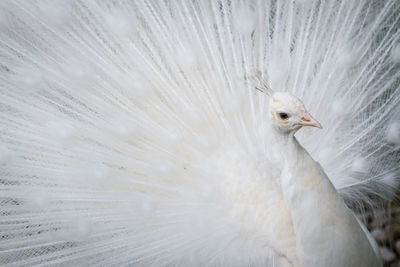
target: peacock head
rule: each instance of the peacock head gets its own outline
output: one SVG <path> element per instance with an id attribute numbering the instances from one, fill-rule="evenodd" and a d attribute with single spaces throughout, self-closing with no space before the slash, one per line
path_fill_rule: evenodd
<path id="1" fill-rule="evenodd" d="M 319 128 L 323 129 L 322 128 L 321 124 L 311 116 L 300 99 L 292 94 L 287 92 L 274 92 L 268 85 L 265 80 L 262 79 L 259 73 L 256 77 L 257 82 L 256 89 L 261 91 L 267 94 L 270 98 L 270 103 L 269 107 L 271 120 L 273 125 L 277 127 L 281 132 L 291 132 L 299 130 L 302 126 L 310 126 Z"/>
<path id="2" fill-rule="evenodd" d="M 299 129 L 304 126 L 311 126 L 313 127 L 322 128 L 321 124 L 311 116 L 304 106 L 301 100 L 295 96 L 287 92 L 276 92 L 271 95 L 270 102 L 270 114 L 272 123 L 282 131 L 285 132 L 290 132 L 295 131 Z"/>

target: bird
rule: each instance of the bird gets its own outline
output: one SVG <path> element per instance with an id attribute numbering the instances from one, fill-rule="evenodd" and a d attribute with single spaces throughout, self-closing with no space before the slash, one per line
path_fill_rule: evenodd
<path id="1" fill-rule="evenodd" d="M 321 124 L 309 114 L 301 100 L 287 92 L 273 92 L 259 76 L 258 78 L 265 87 L 258 87 L 257 89 L 264 92 L 270 96 L 269 107 L 272 128 L 275 133 L 275 141 L 284 151 L 283 159 L 284 163 L 282 168 L 280 180 L 283 204 L 289 211 L 290 225 L 285 225 L 284 228 L 291 228 L 295 237 L 295 258 L 287 259 L 292 266 L 380 266 L 380 256 L 377 245 L 364 229 L 358 220 L 349 210 L 322 168 L 299 143 L 293 135 L 302 127 L 313 127 L 322 128 Z M 319 251 L 319 255 L 315 256 L 315 251 Z"/>
<path id="2" fill-rule="evenodd" d="M 395 199 L 399 181 L 400 139 L 400 70 L 400 4 L 397 0 L 379 1 L 253 0 L 184 1 L 174 0 L 103 1 L 97 0 L 39 1 L 0 1 L 0 226 L 0 265 L 5 266 L 254 266 L 381 266 L 379 248 L 367 230 L 364 217 Z"/>

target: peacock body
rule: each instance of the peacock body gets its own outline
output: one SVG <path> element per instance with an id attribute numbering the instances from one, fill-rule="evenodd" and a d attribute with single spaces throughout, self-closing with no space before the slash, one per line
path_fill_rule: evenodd
<path id="1" fill-rule="evenodd" d="M 399 170 L 400 118 L 399 114 L 400 4 L 397 0 L 379 1 L 154 1 L 150 0 L 128 1 L 18 1 L 0 1 L 0 200 L 1 220 L 0 264 L 7 266 L 61 265 L 71 266 L 302 266 L 298 236 L 293 218 L 294 208 L 286 202 L 282 175 L 293 153 L 279 141 L 271 124 L 269 98 L 255 89 L 251 77 L 257 69 L 274 91 L 288 92 L 300 98 L 309 110 L 324 126 L 324 130 L 302 129 L 295 136 L 321 167 L 349 208 L 361 213 L 364 207 L 374 207 L 378 199 L 391 200 L 397 185 Z M 318 244 L 309 239 L 310 248 L 318 256 L 336 248 L 329 240 Z M 315 211 L 303 209 L 300 218 Z"/>

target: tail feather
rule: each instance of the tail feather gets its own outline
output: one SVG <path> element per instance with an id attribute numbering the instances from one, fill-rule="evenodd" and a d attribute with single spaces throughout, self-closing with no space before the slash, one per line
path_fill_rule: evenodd
<path id="1" fill-rule="evenodd" d="M 336 187 L 351 207 L 367 203 L 373 205 L 376 196 L 391 200 L 398 184 L 400 131 L 397 108 L 400 103 L 398 62 L 400 4 L 396 1 L 358 3 L 354 1 L 255 1 L 247 3 L 240 1 L 160 1 L 110 2 L 76 0 L 64 2 L 3 1 L 0 5 L 0 151 L 1 177 L 0 219 L 4 242 L 0 246 L 0 263 L 11 265 L 57 264 L 78 265 L 129 265 L 158 266 L 162 265 L 261 266 L 286 261 L 293 264 L 295 244 L 289 233 L 281 233 L 277 229 L 291 223 L 280 202 L 279 180 L 282 154 L 271 141 L 268 125 L 267 97 L 254 89 L 249 77 L 259 69 L 274 91 L 289 91 L 302 98 L 306 105 L 324 126 L 324 131 L 301 130 L 299 139 L 324 168 Z"/>

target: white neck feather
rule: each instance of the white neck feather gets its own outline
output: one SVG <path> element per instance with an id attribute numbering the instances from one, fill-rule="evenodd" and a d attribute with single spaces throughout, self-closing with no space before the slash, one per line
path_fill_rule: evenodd
<path id="1" fill-rule="evenodd" d="M 316 266 L 379 266 L 376 256 L 364 232 L 352 213 L 348 209 L 325 173 L 321 167 L 298 142 L 294 136 L 295 131 L 284 133 L 276 131 L 276 138 L 281 145 L 284 158 L 284 165 L 281 175 L 281 188 L 284 199 L 290 213 L 296 238 L 297 256 L 301 266 L 311 267 Z M 315 257 L 316 250 L 320 252 L 319 256 Z"/>

